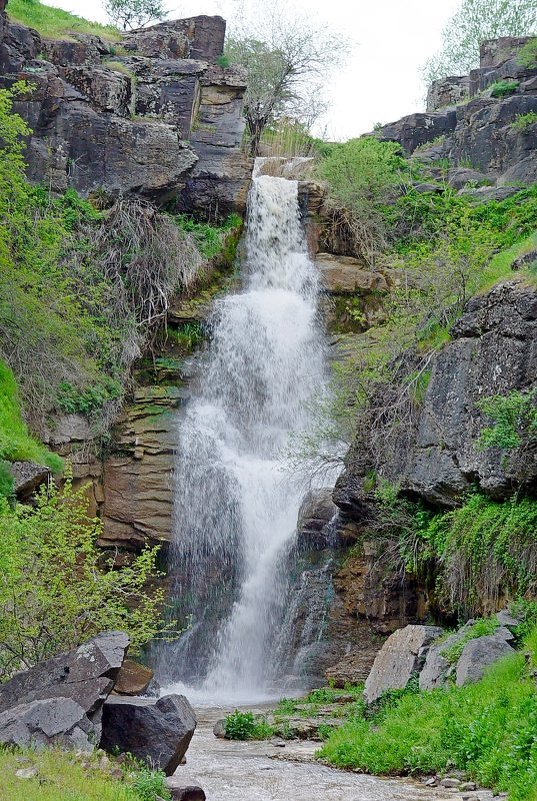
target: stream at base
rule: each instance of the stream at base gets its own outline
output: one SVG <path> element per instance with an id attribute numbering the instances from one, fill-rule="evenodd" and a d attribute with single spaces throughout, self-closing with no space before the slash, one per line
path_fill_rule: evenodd
<path id="1" fill-rule="evenodd" d="M 198 725 L 187 754 L 187 765 L 179 767 L 175 775 L 182 785 L 197 784 L 204 789 L 208 801 L 312 801 L 316 799 L 324 801 L 443 801 L 454 796 L 448 792 L 424 787 L 407 780 L 387 780 L 338 770 L 310 761 L 319 744 L 305 741 L 289 741 L 284 748 L 275 747 L 270 741 L 256 742 L 227 741 L 216 738 L 212 731 L 215 721 L 230 712 L 230 708 L 206 709 L 196 709 Z"/>

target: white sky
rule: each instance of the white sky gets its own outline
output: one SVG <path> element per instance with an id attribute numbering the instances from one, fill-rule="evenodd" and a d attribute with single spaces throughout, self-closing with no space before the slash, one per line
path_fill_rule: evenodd
<path id="1" fill-rule="evenodd" d="M 286 5 L 297 9 L 306 8 L 307 15 L 327 24 L 333 29 L 342 31 L 351 41 L 349 57 L 344 68 L 338 72 L 327 89 L 329 112 L 324 122 L 327 136 L 334 139 L 347 139 L 372 130 L 375 123 L 387 123 L 412 112 L 422 110 L 424 92 L 420 71 L 423 62 L 439 48 L 441 28 L 459 5 L 460 0 L 340 0 L 308 0 L 306 6 L 298 0 L 287 0 Z M 230 20 L 237 9 L 237 0 L 167 0 L 166 5 L 170 18 L 200 14 L 218 14 Z M 100 0 L 46 0 L 47 4 L 57 6 L 90 19 L 102 22 L 107 22 Z M 272 0 L 259 0 L 260 6 Z"/>

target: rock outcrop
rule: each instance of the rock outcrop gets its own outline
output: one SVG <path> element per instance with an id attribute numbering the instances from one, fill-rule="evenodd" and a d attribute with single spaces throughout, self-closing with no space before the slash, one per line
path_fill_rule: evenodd
<path id="1" fill-rule="evenodd" d="M 98 636 L 69 653 L 48 660 L 27 671 L 18 674 L 0 688 L 0 742 L 10 745 L 27 746 L 34 743 L 40 746 L 56 745 L 91 751 L 99 742 L 101 736 L 103 705 L 112 690 L 129 644 L 128 636 L 120 632 L 108 632 Z"/>
<path id="2" fill-rule="evenodd" d="M 300 507 L 298 516 L 297 531 L 299 548 L 306 550 L 320 550 L 330 546 L 330 533 L 328 525 L 338 510 L 332 499 L 332 489 L 328 487 L 309 491 L 304 498 Z"/>
<path id="3" fill-rule="evenodd" d="M 515 451 L 507 459 L 500 448 L 481 448 L 478 444 L 480 434 L 488 421 L 477 405 L 483 397 L 530 389 L 537 382 L 537 292 L 516 281 L 510 281 L 470 300 L 462 316 L 452 328 L 451 339 L 434 357 L 430 378 L 414 432 L 401 432 L 401 441 L 395 439 L 381 467 L 382 474 L 388 480 L 397 481 L 403 490 L 434 504 L 450 508 L 456 504 L 463 494 L 475 485 L 492 497 L 501 499 L 509 496 L 515 487 L 532 487 L 537 479 L 537 454 L 534 449 Z M 338 480 L 333 499 L 345 514 L 358 521 L 367 514 L 368 503 L 362 480 L 373 466 L 361 459 L 351 459 L 347 469 Z"/>
<path id="4" fill-rule="evenodd" d="M 449 77 L 433 83 L 428 96 L 427 112 L 409 115 L 396 122 L 381 127 L 376 133 L 381 139 L 398 141 L 408 156 L 420 148 L 419 160 L 433 164 L 440 159 L 448 159 L 455 167 L 470 164 L 499 186 L 515 183 L 531 184 L 537 180 L 537 126 L 535 122 L 525 127 L 513 125 L 518 117 L 537 112 L 537 69 L 520 65 L 517 54 L 530 37 L 505 37 L 485 42 L 481 46 L 480 67 L 464 77 Z M 510 82 L 512 89 L 506 96 L 495 96 L 493 85 L 499 81 Z"/>
<path id="5" fill-rule="evenodd" d="M 180 695 L 167 695 L 157 700 L 150 698 L 111 696 L 105 704 L 103 716 L 103 733 L 100 746 L 109 751 L 129 753 L 155 767 L 164 771 L 168 776 L 174 773 L 186 753 L 196 726 L 196 718 L 193 710 L 186 698 Z"/>
<path id="6" fill-rule="evenodd" d="M 242 100 L 246 87 L 244 73 L 238 68 L 221 68 L 215 63 L 222 52 L 226 24 L 222 18 L 202 16 L 163 24 L 125 34 L 120 47 L 97 36 L 73 33 L 68 41 L 43 39 L 37 32 L 13 22 L 2 13 L 0 29 L 0 85 L 9 87 L 16 81 L 27 80 L 28 93 L 17 98 L 14 107 L 32 128 L 26 152 L 29 179 L 45 182 L 58 192 L 72 186 L 82 193 L 141 194 L 158 202 L 174 200 L 180 209 L 199 210 L 212 217 L 244 209 L 252 162 L 243 156 L 240 146 L 243 132 Z"/>

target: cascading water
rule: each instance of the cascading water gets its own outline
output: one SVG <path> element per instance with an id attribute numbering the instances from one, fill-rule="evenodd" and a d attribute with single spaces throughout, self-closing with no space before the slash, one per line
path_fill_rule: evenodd
<path id="1" fill-rule="evenodd" d="M 285 470 L 285 451 L 291 433 L 307 429 L 310 418 L 310 400 L 324 383 L 325 357 L 322 333 L 317 322 L 318 281 L 315 268 L 308 256 L 299 213 L 296 181 L 257 175 L 250 190 L 243 273 L 244 291 L 217 300 L 212 321 L 213 336 L 200 386 L 181 423 L 177 450 L 175 524 L 172 570 L 176 577 L 174 592 L 181 615 L 191 614 L 192 624 L 179 640 L 161 651 L 157 674 L 162 685 L 188 685 L 189 697 L 210 702 L 247 701 L 265 696 L 278 682 L 275 641 L 284 616 L 287 593 L 286 563 L 293 542 L 303 489 Z"/>

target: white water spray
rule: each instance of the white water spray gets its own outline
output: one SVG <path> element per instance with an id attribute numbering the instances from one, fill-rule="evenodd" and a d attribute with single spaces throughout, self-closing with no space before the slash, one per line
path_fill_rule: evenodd
<path id="1" fill-rule="evenodd" d="M 274 663 L 274 645 L 286 602 L 285 558 L 294 539 L 297 517 L 303 491 L 281 467 L 290 433 L 306 429 L 310 422 L 310 400 L 323 383 L 325 358 L 322 335 L 317 323 L 318 274 L 307 253 L 299 212 L 296 181 L 259 175 L 253 181 L 249 197 L 243 291 L 217 301 L 214 314 L 213 338 L 198 395 L 189 406 L 181 426 L 177 456 L 174 564 L 180 577 L 176 590 L 179 599 L 189 596 L 193 626 L 161 659 L 160 680 L 177 689 L 178 683 L 192 699 L 238 703 L 265 696 L 278 680 L 278 665 Z"/>

